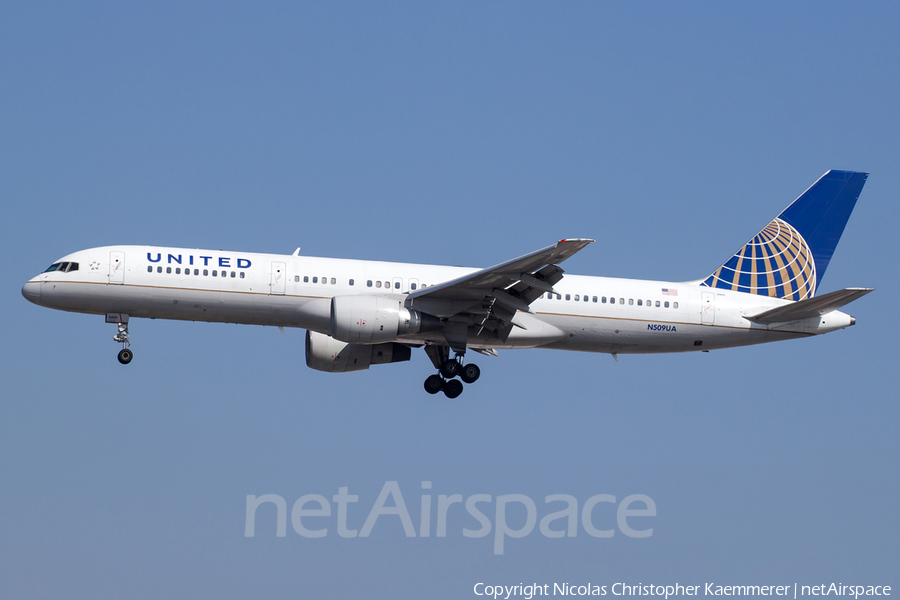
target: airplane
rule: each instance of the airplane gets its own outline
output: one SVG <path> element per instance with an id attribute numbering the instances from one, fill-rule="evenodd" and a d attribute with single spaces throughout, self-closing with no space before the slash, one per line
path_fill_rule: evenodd
<path id="1" fill-rule="evenodd" d="M 854 326 L 856 319 L 838 309 L 874 290 L 867 288 L 848 288 L 820 295 L 815 294 L 869 174 L 831 169 L 716 270 L 702 280 L 675 282 L 567 275 L 559 265 L 594 240 L 568 239 L 486 269 L 300 256 L 299 248 L 291 255 L 266 254 L 133 245 L 91 248 L 66 255 L 23 285 L 22 295 L 34 304 L 65 311 L 102 315 L 118 328 L 113 340 L 123 345 L 117 360 L 126 365 L 133 359 L 128 329 L 130 318 L 152 318 L 276 326 L 306 329 L 306 365 L 327 372 L 361 371 L 373 365 L 409 361 L 412 348 L 423 347 L 437 371 L 424 381 L 426 392 L 456 399 L 482 372 L 475 363 L 464 361 L 467 351 L 496 356 L 499 349 L 538 348 L 605 353 L 613 355 L 704 351 L 812 336 Z"/>

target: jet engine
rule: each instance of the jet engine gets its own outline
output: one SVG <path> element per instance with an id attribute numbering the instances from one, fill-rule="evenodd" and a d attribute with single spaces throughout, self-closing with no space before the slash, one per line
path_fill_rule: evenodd
<path id="1" fill-rule="evenodd" d="M 433 330 L 440 327 L 440 320 L 436 317 L 405 308 L 401 301 L 384 297 L 364 295 L 338 296 L 332 299 L 331 312 L 331 335 L 337 340 L 354 344 L 375 344 L 392 341 L 399 336 Z"/>
<path id="2" fill-rule="evenodd" d="M 370 365 L 407 361 L 411 359 L 411 348 L 402 344 L 392 343 L 370 344 L 349 344 L 320 333 L 308 330 L 306 338 L 306 363 L 308 367 L 316 370 L 328 372 L 349 372 L 369 369 Z"/>

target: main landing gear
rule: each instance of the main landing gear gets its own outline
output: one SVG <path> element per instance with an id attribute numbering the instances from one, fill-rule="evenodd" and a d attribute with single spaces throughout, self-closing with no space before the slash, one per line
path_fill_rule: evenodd
<path id="1" fill-rule="evenodd" d="M 113 337 L 114 341 L 123 344 L 123 348 L 119 352 L 117 357 L 119 362 L 124 365 L 129 364 L 132 360 L 134 355 L 132 350 L 129 349 L 130 344 L 128 330 L 128 315 L 117 313 L 108 313 L 106 322 L 117 323 L 118 329 L 117 334 Z"/>
<path id="2" fill-rule="evenodd" d="M 463 390 L 463 382 L 470 384 L 475 382 L 480 376 L 480 368 L 473 363 L 463 365 L 461 361 L 463 354 L 457 354 L 456 358 L 448 358 L 440 362 L 439 373 L 429 376 L 424 383 L 425 390 L 431 395 L 443 391 L 446 397 L 453 399 L 459 396 Z"/>

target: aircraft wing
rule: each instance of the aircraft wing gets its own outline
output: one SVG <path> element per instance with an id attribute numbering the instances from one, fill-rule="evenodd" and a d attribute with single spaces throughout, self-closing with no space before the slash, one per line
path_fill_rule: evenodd
<path id="1" fill-rule="evenodd" d="M 817 296 L 772 309 L 752 316 L 745 316 L 748 320 L 762 324 L 780 323 L 820 316 L 836 310 L 874 290 L 870 288 L 848 288 L 819 296 Z"/>
<path id="2" fill-rule="evenodd" d="M 543 293 L 553 291 L 553 285 L 562 279 L 564 271 L 557 265 L 595 240 L 586 239 L 564 239 L 553 245 L 491 267 L 479 270 L 459 278 L 410 293 L 407 298 L 407 306 L 439 317 L 497 330 L 513 325 L 522 326 L 513 320 L 517 311 L 531 312 L 529 305 Z"/>

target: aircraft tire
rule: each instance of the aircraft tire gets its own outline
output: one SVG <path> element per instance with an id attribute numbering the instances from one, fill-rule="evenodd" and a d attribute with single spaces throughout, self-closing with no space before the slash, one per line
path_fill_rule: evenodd
<path id="1" fill-rule="evenodd" d="M 427 393 L 431 394 L 435 394 L 441 391 L 444 382 L 441 376 L 435 374 L 430 376 L 426 379 L 424 383 L 424 387 Z"/>
<path id="2" fill-rule="evenodd" d="M 448 359 L 441 364 L 440 371 L 444 378 L 449 379 L 456 377 L 460 370 L 460 365 L 458 361 L 454 359 Z"/>
<path id="3" fill-rule="evenodd" d="M 133 358 L 133 352 L 129 349 L 125 348 L 119 352 L 117 357 L 119 362 L 124 365 L 129 364 Z"/>
<path id="4" fill-rule="evenodd" d="M 443 385 L 443 390 L 446 397 L 452 399 L 458 397 L 462 393 L 463 389 L 463 385 L 461 381 L 454 379 L 446 381 Z"/>
<path id="5" fill-rule="evenodd" d="M 480 376 L 480 368 L 473 363 L 469 363 L 464 366 L 461 371 L 460 377 L 464 383 L 469 384 L 474 383 Z"/>

